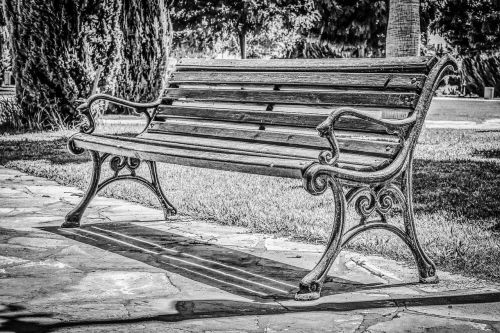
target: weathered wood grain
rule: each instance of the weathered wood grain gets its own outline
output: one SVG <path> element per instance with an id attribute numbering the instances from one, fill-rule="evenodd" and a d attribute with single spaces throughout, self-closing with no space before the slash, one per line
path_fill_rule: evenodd
<path id="1" fill-rule="evenodd" d="M 231 59 L 180 59 L 176 66 L 176 71 L 187 71 L 191 70 L 198 71 L 202 70 L 209 71 L 236 71 L 240 72 L 251 71 L 266 71 L 281 72 L 279 71 L 314 72 L 326 71 L 337 72 L 391 72 L 406 73 L 410 72 L 421 73 L 427 73 L 438 60 L 434 57 L 404 57 L 400 58 L 365 58 L 321 59 L 247 59 L 243 60 Z"/>
<path id="2" fill-rule="evenodd" d="M 161 106 L 155 118 L 158 121 L 165 121 L 168 117 L 175 116 L 183 118 L 195 118 L 211 120 L 220 120 L 244 123 L 250 123 L 264 125 L 282 125 L 314 128 L 327 118 L 321 114 L 309 114 L 286 112 L 276 112 L 245 110 L 217 109 L 212 109 L 170 106 Z M 372 122 L 355 118 L 344 117 L 337 122 L 336 128 L 346 130 L 367 132 L 380 133 L 386 133 L 385 127 L 375 124 Z"/>
<path id="3" fill-rule="evenodd" d="M 143 137 L 153 138 L 157 133 L 187 135 L 211 138 L 222 138 L 235 140 L 272 143 L 298 147 L 304 147 L 320 149 L 325 149 L 329 148 L 329 144 L 327 140 L 318 136 L 317 132 L 313 131 L 306 133 L 300 128 L 292 127 L 277 129 L 272 126 L 268 126 L 260 130 L 258 125 L 233 123 L 227 122 L 211 122 L 192 120 L 182 120 L 170 119 L 165 122 L 153 122 L 147 132 Z M 338 136 L 341 151 L 346 152 L 356 152 L 362 154 L 381 156 L 388 157 L 393 157 L 399 149 L 400 145 L 396 142 L 378 141 L 374 138 L 368 139 Z"/>
<path id="4" fill-rule="evenodd" d="M 321 91 L 281 91 L 259 90 L 234 90 L 200 89 L 169 88 L 164 97 L 165 100 L 181 100 L 204 101 L 226 101 L 260 103 L 292 104 L 313 105 L 332 105 L 355 106 L 378 106 L 408 108 L 413 108 L 419 96 L 416 93 L 402 92 L 356 91 L 331 91 L 327 92 Z"/>
<path id="5" fill-rule="evenodd" d="M 343 88 L 365 88 L 385 90 L 392 90 L 397 89 L 414 91 L 422 88 L 426 77 L 424 74 L 392 73 L 342 73 L 320 72 L 226 72 L 200 71 L 182 71 L 180 72 L 174 72 L 169 82 L 176 85 L 180 85 L 188 83 L 208 84 L 212 85 L 219 84 L 229 85 L 238 84 L 263 84 L 285 86 L 319 86 Z"/>

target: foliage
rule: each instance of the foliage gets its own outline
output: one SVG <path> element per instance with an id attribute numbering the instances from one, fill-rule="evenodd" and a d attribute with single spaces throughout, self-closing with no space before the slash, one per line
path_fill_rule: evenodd
<path id="1" fill-rule="evenodd" d="M 500 48 L 500 2 L 488 0 L 446 0 L 433 3 L 436 14 L 430 26 L 433 31 L 443 36 L 462 61 L 462 76 L 464 81 L 466 93 L 483 96 L 485 87 L 495 87 L 495 95 L 500 96 L 500 60 L 498 52 Z"/>
<path id="2" fill-rule="evenodd" d="M 88 97 L 98 68 L 103 70 L 99 86 L 101 91 L 116 94 L 129 99 L 144 100 L 157 97 L 162 87 L 160 78 L 164 76 L 169 36 L 168 16 L 165 0 L 142 2 L 115 0 L 87 0 L 83 1 L 69 0 L 5 0 L 5 6 L 8 30 L 12 44 L 13 70 L 16 82 L 17 98 L 23 112 L 25 128 L 33 126 L 37 129 L 71 126 L 76 120 L 76 107 L 80 99 Z"/>
<path id="3" fill-rule="evenodd" d="M 14 99 L 8 98 L 0 98 L 0 132 L 3 132 L 4 129 L 23 129 L 23 122 L 22 111 L 18 104 Z"/>
<path id="4" fill-rule="evenodd" d="M 175 44 L 185 49 L 226 51 L 233 52 L 238 48 L 242 57 L 246 57 L 247 36 L 254 40 L 268 40 L 264 42 L 273 43 L 279 35 L 278 30 L 289 30 L 292 34 L 299 29 L 310 29 L 312 21 L 317 19 L 317 13 L 313 7 L 312 0 L 298 0 L 294 1 L 282 0 L 244 0 L 240 1 L 218 0 L 174 0 L 172 18 L 174 31 L 176 31 Z"/>
<path id="5" fill-rule="evenodd" d="M 489 0 L 444 0 L 435 3 L 436 16 L 431 25 L 432 30 L 443 36 L 452 46 L 457 48 L 457 52 L 461 55 L 465 55 L 498 50 L 500 47 L 500 2 Z"/>
<path id="6" fill-rule="evenodd" d="M 12 47 L 14 78 L 15 76 L 17 98 L 24 115 L 23 124 L 27 127 L 33 127 L 37 129 L 59 127 L 73 123 L 75 116 L 75 107 L 78 99 L 89 94 L 93 74 L 98 65 L 103 65 L 107 70 L 106 77 L 110 77 L 109 73 L 114 70 L 112 64 L 118 51 L 116 37 L 112 30 L 117 6 L 112 0 L 101 1 L 81 1 L 31 0 L 5 0 L 5 7 Z"/>
<path id="7" fill-rule="evenodd" d="M 383 56 L 386 42 L 386 34 L 389 12 L 389 0 L 358 0 L 354 1 L 342 0 L 314 0 L 315 7 L 319 12 L 320 19 L 316 21 L 314 27 L 308 31 L 303 32 L 304 37 L 297 43 L 294 56 L 312 58 L 329 57 L 349 57 L 353 56 L 368 57 L 374 56 L 379 57 Z M 433 0 L 421 0 L 420 5 L 420 25 L 424 42 L 427 36 L 427 28 L 436 15 L 436 8 Z"/>
<path id="8" fill-rule="evenodd" d="M 227 1 L 207 0 L 188 1 L 184 0 L 174 0 L 174 11 L 172 17 L 175 32 L 174 40 L 177 56 L 185 56 L 192 53 L 210 56 L 240 53 L 242 32 L 245 32 L 248 57 L 300 57 L 315 58 L 329 56 L 382 56 L 384 47 L 388 16 L 389 0 L 296 0 L 292 1 L 264 0 Z M 424 0 L 421 4 L 421 25 L 424 32 L 436 13 L 436 8 L 431 0 Z"/>
<path id="9" fill-rule="evenodd" d="M 378 50 L 383 47 L 385 32 L 387 24 L 388 8 L 388 2 L 383 0 L 376 1 L 364 0 L 351 1 L 349 0 L 315 0 L 316 7 L 319 11 L 321 19 L 315 27 L 311 30 L 310 35 L 321 41 L 343 46 L 349 48 L 356 48 L 363 46 L 371 50 Z"/>
<path id="10" fill-rule="evenodd" d="M 118 96 L 139 102 L 151 101 L 157 98 L 164 87 L 168 53 L 170 49 L 171 35 L 172 31 L 166 2 L 162 0 L 151 1 L 135 0 L 122 1 L 120 28 L 125 38 L 122 43 L 120 70 L 118 78 L 118 88 L 116 92 Z"/>
<path id="11" fill-rule="evenodd" d="M 484 54 L 477 54 L 469 56 L 463 56 L 461 63 L 462 75 L 465 87 L 465 94 L 475 94 L 480 96 L 484 96 L 484 87 L 495 87 L 495 96 L 500 96 L 500 55 L 490 55 L 482 53 Z"/>

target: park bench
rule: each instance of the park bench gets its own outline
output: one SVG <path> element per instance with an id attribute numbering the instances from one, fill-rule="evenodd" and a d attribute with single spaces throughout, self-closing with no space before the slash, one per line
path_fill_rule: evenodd
<path id="1" fill-rule="evenodd" d="M 412 175 L 413 153 L 434 93 L 444 75 L 456 69 L 456 63 L 450 56 L 440 58 L 432 57 L 386 58 L 374 59 L 219 60 L 181 59 L 170 77 L 168 87 L 159 100 L 144 104 L 131 102 L 103 94 L 94 95 L 78 108 L 88 121 L 69 141 L 68 146 L 74 155 L 89 151 L 93 161 L 93 175 L 87 192 L 79 205 L 68 214 L 62 227 L 78 227 L 84 210 L 96 193 L 112 182 L 123 180 L 136 181 L 148 187 L 157 195 L 166 217 L 177 212 L 161 189 L 157 174 L 156 161 L 198 167 L 302 179 L 304 188 L 313 195 L 323 194 L 329 187 L 333 192 L 332 230 L 324 253 L 313 270 L 302 279 L 295 299 L 306 300 L 318 298 L 328 271 L 337 255 L 353 237 L 366 230 L 383 229 L 391 231 L 406 243 L 415 257 L 421 283 L 437 282 L 435 266 L 419 244 L 415 231 L 412 198 Z M 93 133 L 95 125 L 91 105 L 101 100 L 131 108 L 148 116 L 147 126 L 142 133 L 134 137 Z M 354 206 L 360 220 L 350 228 L 346 228 L 345 215 L 349 205 Z M 149 166 L 151 180 L 135 174 L 142 160 Z M 115 175 L 101 181 L 101 168 L 107 159 Z M 404 228 L 389 223 L 389 218 L 401 213 Z"/>

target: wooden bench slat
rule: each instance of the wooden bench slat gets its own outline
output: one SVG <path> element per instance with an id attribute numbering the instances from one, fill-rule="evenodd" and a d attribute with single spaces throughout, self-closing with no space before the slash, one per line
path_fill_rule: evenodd
<path id="1" fill-rule="evenodd" d="M 155 119 L 159 121 L 164 121 L 171 116 L 176 116 L 182 118 L 197 118 L 201 119 L 230 121 L 242 123 L 246 123 L 294 126 L 303 127 L 316 127 L 327 118 L 324 114 L 309 114 L 286 112 L 276 112 L 247 110 L 217 109 L 213 109 L 171 106 L 161 106 Z M 372 122 L 354 118 L 342 117 L 336 124 L 336 129 L 340 129 L 356 131 L 379 133 L 386 134 L 385 127 L 375 124 Z"/>
<path id="2" fill-rule="evenodd" d="M 107 152 L 114 155 L 131 157 L 160 162 L 205 168 L 231 171 L 252 173 L 272 176 L 292 178 L 301 178 L 303 170 L 307 168 L 311 162 L 301 159 L 296 160 L 225 153 L 218 153 L 196 150 L 190 150 L 168 147 L 158 144 L 153 144 L 153 142 L 133 140 L 129 138 L 117 138 L 93 135 L 78 134 L 74 139 L 76 144 L 80 147 L 87 149 Z"/>
<path id="3" fill-rule="evenodd" d="M 437 61 L 437 57 L 403 57 L 401 58 L 365 58 L 321 59 L 250 59 L 246 60 L 232 59 L 180 59 L 176 66 L 176 71 L 197 71 L 201 70 L 208 71 L 235 71 L 239 72 L 248 71 L 270 71 L 274 72 L 285 71 L 306 72 L 304 71 L 321 72 L 325 71 L 338 72 L 404 72 L 427 73 Z"/>
<path id="4" fill-rule="evenodd" d="M 180 101 L 174 101 L 171 106 L 190 107 L 217 109 L 228 109 L 247 110 L 264 111 L 268 108 L 269 104 L 263 103 L 259 104 L 224 102 L 202 102 Z M 281 104 L 273 104 L 273 112 L 285 112 L 311 114 L 319 114 L 324 115 L 325 119 L 336 108 L 341 106 L 331 105 L 321 105 L 317 106 Z M 411 109 L 403 108 L 394 108 L 365 106 L 355 106 L 360 111 L 367 112 L 380 118 L 387 114 L 397 115 L 397 119 L 403 119 L 409 116 L 412 111 Z M 393 119 L 394 117 L 389 118 Z"/>
<path id="5" fill-rule="evenodd" d="M 340 73 L 318 72 L 229 72 L 185 71 L 183 72 L 174 72 L 169 82 L 172 84 L 179 85 L 188 83 L 209 84 L 264 84 L 286 86 L 288 85 L 293 86 L 297 85 L 302 86 L 310 85 L 315 86 L 342 87 L 356 87 L 386 90 L 397 89 L 414 91 L 422 88 L 426 77 L 424 74 L 376 73 Z"/>
<path id="6" fill-rule="evenodd" d="M 226 140 L 218 138 L 195 137 L 183 135 L 152 133 L 145 133 L 138 138 L 160 142 L 166 146 L 172 146 L 181 147 L 187 149 L 199 149 L 206 151 L 222 152 L 224 153 L 228 152 L 246 155 L 259 156 L 271 156 L 289 159 L 296 159 L 317 160 L 319 154 L 323 149 L 319 148 L 293 147 L 271 144 L 249 142 L 238 140 Z M 377 166 L 386 162 L 388 159 L 383 157 L 369 156 L 355 154 L 343 153 L 341 157 L 341 161 L 348 161 L 349 163 L 364 166 Z"/>
<path id="7" fill-rule="evenodd" d="M 231 101 L 243 103 L 247 102 L 256 103 L 292 104 L 315 105 L 369 106 L 378 106 L 408 108 L 413 108 L 418 99 L 418 95 L 414 93 L 394 92 L 366 91 L 333 91 L 329 92 L 305 91 L 280 91 L 258 90 L 234 90 L 200 89 L 170 88 L 166 91 L 165 102 L 172 100 L 213 101 Z"/>
<path id="8" fill-rule="evenodd" d="M 191 120 L 182 120 L 170 119 L 166 122 L 153 122 L 147 133 L 168 133 L 189 135 L 207 137 L 215 137 L 282 144 L 326 149 L 330 147 L 328 141 L 324 138 L 320 137 L 316 131 L 310 131 L 310 133 L 298 132 L 298 128 L 288 127 L 285 129 L 277 129 L 272 126 L 266 126 L 265 130 L 260 130 L 258 125 L 246 124 L 240 124 L 220 122 L 211 122 Z M 379 141 L 348 137 L 338 135 L 339 144 L 341 151 L 348 152 L 357 152 L 361 153 L 388 157 L 392 157 L 398 152 L 400 145 L 396 142 Z"/>
<path id="9" fill-rule="evenodd" d="M 309 165 L 318 160 L 294 159 L 287 159 L 280 157 L 249 155 L 226 152 L 218 152 L 167 146 L 163 143 L 149 140 L 141 140 L 136 138 L 96 135 L 77 134 L 74 138 L 75 143 L 81 148 L 106 152 L 120 156 L 125 156 L 168 163 L 213 169 L 260 174 L 264 175 L 291 178 L 302 178 L 302 173 Z M 361 171 L 372 170 L 372 166 L 357 165 L 340 161 L 341 166 L 354 170 Z"/>

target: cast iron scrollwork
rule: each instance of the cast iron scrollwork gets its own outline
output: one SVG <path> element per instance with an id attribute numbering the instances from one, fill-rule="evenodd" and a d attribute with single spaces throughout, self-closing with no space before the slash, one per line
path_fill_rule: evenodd
<path id="1" fill-rule="evenodd" d="M 91 183 L 84 197 L 78 206 L 73 209 L 66 217 L 65 223 L 61 226 L 67 228 L 78 227 L 83 213 L 94 196 L 110 184 L 118 181 L 129 180 L 143 185 L 151 190 L 155 194 L 159 201 L 163 210 L 166 219 L 170 216 L 177 214 L 175 207 L 169 202 L 161 188 L 157 170 L 156 163 L 152 161 L 145 161 L 149 169 L 151 179 L 149 180 L 135 173 L 141 164 L 141 160 L 132 157 L 116 156 L 112 156 L 108 153 L 99 154 L 97 151 L 89 150 L 94 165 Z M 114 174 L 106 179 L 101 180 L 102 167 L 109 158 L 109 165 Z M 68 147 L 74 147 L 71 139 Z M 73 152 L 80 153 L 79 147 Z M 130 173 L 121 172 L 126 168 Z"/>
<path id="2" fill-rule="evenodd" d="M 361 224 L 365 223 L 369 217 L 376 213 L 381 217 L 383 222 L 386 222 L 386 216 L 396 208 L 397 204 L 404 204 L 404 196 L 400 189 L 395 184 L 388 184 L 375 187 L 364 186 L 351 189 L 346 195 L 346 200 L 349 204 L 354 202 L 354 207 L 356 211 L 361 217 Z"/>
<path id="3" fill-rule="evenodd" d="M 133 102 L 109 95 L 105 94 L 95 94 L 90 97 L 82 104 L 77 108 L 78 112 L 85 118 L 86 122 L 80 126 L 80 132 L 87 134 L 93 133 L 95 129 L 95 123 L 94 116 L 92 112 L 92 105 L 98 101 L 106 101 L 112 104 L 117 105 L 135 110 L 137 113 L 145 115 L 147 122 L 146 128 L 148 127 L 152 119 L 154 111 L 150 112 L 149 110 L 157 108 L 161 103 L 162 99 L 160 98 L 153 102 L 149 103 L 139 103 Z"/>
<path id="4" fill-rule="evenodd" d="M 136 176 L 136 171 L 139 167 L 141 163 L 139 159 L 128 157 L 114 156 L 110 161 L 110 168 L 115 172 L 115 176 L 116 178 L 122 169 L 127 168 L 132 176 Z"/>
<path id="5" fill-rule="evenodd" d="M 67 146 L 69 152 L 74 155 L 80 155 L 84 153 L 85 151 L 85 149 L 78 147 L 75 145 L 74 138 L 72 137 L 68 139 Z"/>
<path id="6" fill-rule="evenodd" d="M 334 110 L 316 129 L 321 137 L 325 137 L 328 141 L 330 145 L 330 149 L 321 152 L 318 157 L 319 163 L 325 165 L 335 166 L 339 158 L 340 151 L 338 141 L 334 133 L 334 126 L 339 119 L 343 116 L 350 116 L 365 120 L 383 126 L 389 134 L 397 134 L 401 141 L 402 141 L 406 135 L 409 128 L 415 124 L 417 118 L 415 113 L 405 119 L 399 120 L 386 120 L 375 117 L 365 112 L 349 107 L 343 107 Z"/>

